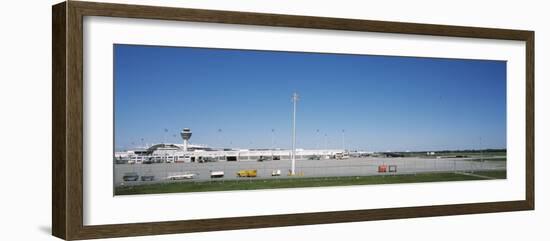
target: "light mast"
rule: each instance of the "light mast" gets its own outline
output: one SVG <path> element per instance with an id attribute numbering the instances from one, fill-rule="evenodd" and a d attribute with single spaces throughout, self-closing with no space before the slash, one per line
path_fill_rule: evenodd
<path id="1" fill-rule="evenodd" d="M 298 93 L 294 92 L 292 96 L 293 107 L 293 111 L 292 130 L 292 144 L 291 163 L 291 175 L 295 175 L 296 147 L 296 106 L 299 99 Z"/>

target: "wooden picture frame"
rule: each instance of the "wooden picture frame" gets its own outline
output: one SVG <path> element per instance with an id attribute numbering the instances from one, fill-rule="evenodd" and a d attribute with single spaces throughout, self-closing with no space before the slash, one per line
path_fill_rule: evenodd
<path id="1" fill-rule="evenodd" d="M 52 232 L 54 236 L 68 240 L 180 233 L 303 225 L 424 217 L 529 210 L 534 210 L 534 38 L 534 32 L 530 31 L 452 26 L 333 18 L 220 11 L 86 2 L 68 1 L 52 6 L 52 25 L 52 97 L 53 110 L 52 117 Z M 496 202 L 465 204 L 409 207 L 292 214 L 176 221 L 86 226 L 83 223 L 83 58 L 83 16 L 98 16 L 217 23 L 322 29 L 441 36 L 503 40 L 525 41 L 526 114 L 525 199 Z"/>

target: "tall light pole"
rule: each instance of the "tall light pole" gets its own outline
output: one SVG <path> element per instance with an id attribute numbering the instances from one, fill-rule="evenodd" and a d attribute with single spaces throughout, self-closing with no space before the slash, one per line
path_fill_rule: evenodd
<path id="1" fill-rule="evenodd" d="M 482 163 L 483 161 L 483 152 L 482 141 L 482 137 L 479 138 L 480 147 L 481 161 Z"/>
<path id="2" fill-rule="evenodd" d="M 345 131 L 346 130 L 342 129 L 342 148 L 344 152 L 345 150 Z"/>
<path id="3" fill-rule="evenodd" d="M 275 148 L 274 145 L 274 135 L 275 129 L 272 128 L 271 131 L 271 149 L 273 150 Z"/>
<path id="4" fill-rule="evenodd" d="M 291 175 L 295 175 L 295 168 L 296 148 L 296 106 L 299 99 L 298 93 L 294 92 L 292 96 L 293 110 L 292 132 L 292 146 L 291 165 Z"/>
<path id="5" fill-rule="evenodd" d="M 271 156 L 271 160 L 273 160 L 273 151 L 275 147 L 274 146 L 274 133 L 275 129 L 273 127 L 271 130 L 271 146 L 270 150 Z"/>
<path id="6" fill-rule="evenodd" d="M 220 128 L 219 127 L 217 131 L 218 135 L 218 144 L 220 148 L 223 148 L 222 141 L 222 136 L 221 138 L 222 134 L 222 129 Z"/>
<path id="7" fill-rule="evenodd" d="M 326 151 L 328 148 L 328 137 L 326 133 L 324 135 L 324 147 Z"/>
<path id="8" fill-rule="evenodd" d="M 315 142 L 316 144 L 316 149 L 320 149 L 319 144 L 320 140 L 319 135 L 319 129 L 317 129 L 316 132 Z"/>

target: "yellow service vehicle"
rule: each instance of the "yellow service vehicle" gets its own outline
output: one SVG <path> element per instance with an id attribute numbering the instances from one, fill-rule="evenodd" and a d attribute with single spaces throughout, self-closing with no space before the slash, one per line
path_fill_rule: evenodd
<path id="1" fill-rule="evenodd" d="M 256 177 L 257 175 L 257 170 L 253 169 L 249 169 L 251 170 L 241 170 L 237 172 L 237 177 Z"/>

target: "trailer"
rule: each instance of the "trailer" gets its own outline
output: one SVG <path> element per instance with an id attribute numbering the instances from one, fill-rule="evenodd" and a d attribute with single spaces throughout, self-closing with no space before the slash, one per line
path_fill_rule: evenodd
<path id="1" fill-rule="evenodd" d="M 224 176 L 224 172 L 222 171 L 210 171 L 210 177 L 213 178 L 223 178 Z"/>
<path id="2" fill-rule="evenodd" d="M 193 173 L 182 173 L 180 174 L 172 174 L 165 178 L 168 180 L 181 180 L 190 179 L 194 179 L 197 174 Z"/>
<path id="3" fill-rule="evenodd" d="M 238 176 L 236 177 L 256 177 L 257 175 L 257 170 L 253 169 L 248 169 L 250 170 L 242 170 L 238 171 L 236 175 Z"/>
<path id="4" fill-rule="evenodd" d="M 275 170 L 273 170 L 271 174 L 271 176 L 280 176 L 281 174 L 281 170 L 279 169 Z"/>

